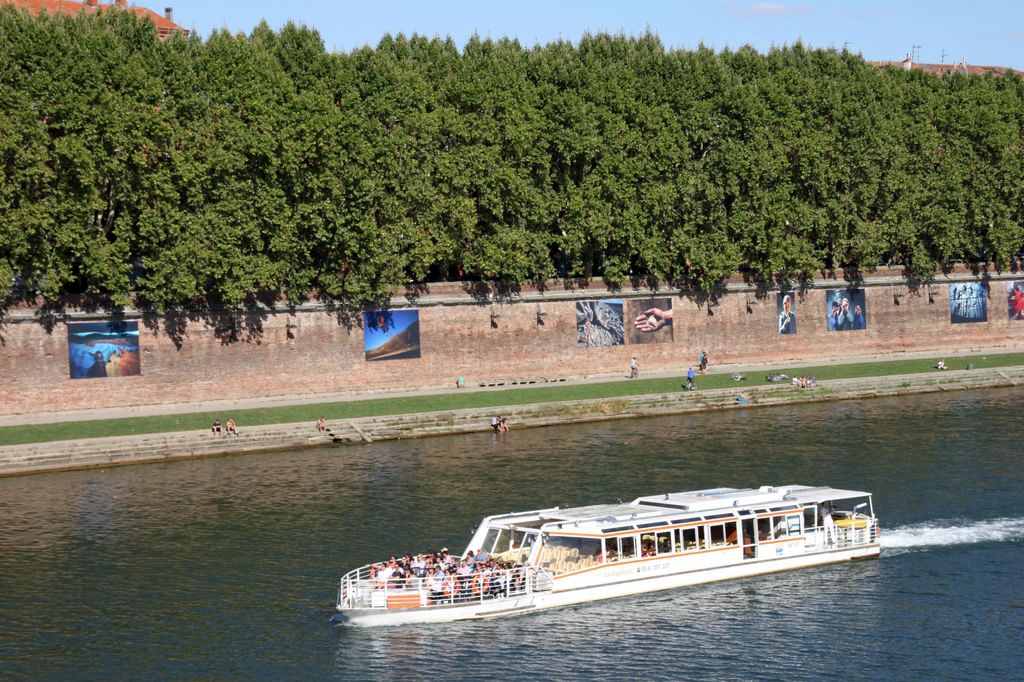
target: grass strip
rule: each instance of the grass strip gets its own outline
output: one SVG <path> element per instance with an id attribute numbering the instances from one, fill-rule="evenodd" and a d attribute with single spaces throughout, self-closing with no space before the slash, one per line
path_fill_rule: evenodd
<path id="1" fill-rule="evenodd" d="M 320 415 L 331 420 L 462 409 L 500 408 L 524 404 L 584 400 L 679 392 L 685 381 L 685 376 L 575 384 L 560 384 L 494 391 L 469 392 L 456 390 L 443 394 L 282 406 L 228 411 L 222 410 L 170 415 L 159 415 L 114 419 L 0 427 L 0 446 L 89 438 L 204 430 L 217 417 L 223 422 L 230 413 L 242 429 L 248 426 L 315 421 Z M 778 371 L 791 377 L 812 374 L 820 381 L 913 374 L 934 372 L 935 359 L 911 359 L 857 363 L 791 367 L 779 367 Z M 951 369 L 964 369 L 969 363 L 978 369 L 1024 365 L 1024 353 L 1008 353 L 957 357 L 946 364 Z M 697 390 L 766 385 L 766 369 L 755 373 L 748 373 L 742 382 L 735 382 L 729 374 L 713 374 L 697 377 Z"/>

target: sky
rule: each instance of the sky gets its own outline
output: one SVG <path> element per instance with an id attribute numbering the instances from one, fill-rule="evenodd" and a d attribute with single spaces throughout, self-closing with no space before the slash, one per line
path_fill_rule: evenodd
<path id="1" fill-rule="evenodd" d="M 805 46 L 851 50 L 869 60 L 902 60 L 914 49 L 916 62 L 949 63 L 966 59 L 967 64 L 1024 68 L 1024 0 L 989 0 L 985 2 L 902 0 L 819 1 L 693 0 L 619 0 L 518 0 L 501 3 L 460 0 L 376 0 L 357 2 L 350 0 L 307 0 L 298 3 L 269 0 L 131 0 L 159 12 L 173 5 L 175 22 L 204 36 L 217 29 L 248 33 L 263 19 L 275 30 L 290 21 L 318 29 L 328 50 L 348 52 L 366 45 L 375 46 L 383 35 L 399 33 L 449 37 L 461 48 L 474 33 L 486 38 L 516 37 L 525 47 L 561 39 L 575 42 L 587 31 L 639 35 L 648 30 L 659 36 L 667 48 L 693 49 L 702 43 L 718 50 L 750 45 L 760 51 L 802 40 Z"/>

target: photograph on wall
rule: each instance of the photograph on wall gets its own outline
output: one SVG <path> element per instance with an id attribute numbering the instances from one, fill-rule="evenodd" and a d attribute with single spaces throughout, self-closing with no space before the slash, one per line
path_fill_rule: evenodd
<path id="1" fill-rule="evenodd" d="M 69 323 L 67 327 L 68 335 L 68 353 L 70 378 L 75 379 L 124 376 L 137 376 L 141 374 L 138 321 L 117 321 L 110 322 Z"/>
<path id="2" fill-rule="evenodd" d="M 632 299 L 625 302 L 625 318 L 628 322 L 627 331 L 627 341 L 628 345 L 668 342 L 673 342 L 673 321 L 672 298 L 664 298 Z"/>
<path id="3" fill-rule="evenodd" d="M 866 315 L 865 292 L 860 289 L 840 289 L 826 291 L 826 311 L 829 331 L 839 331 L 862 330 L 866 329 Z"/>
<path id="4" fill-rule="evenodd" d="M 1008 311 L 1010 320 L 1024 320 L 1024 280 L 1007 282 L 1008 296 Z"/>
<path id="5" fill-rule="evenodd" d="M 779 292 L 777 295 L 777 329 L 779 334 L 796 334 L 797 330 L 796 304 L 796 296 L 794 292 Z"/>
<path id="6" fill-rule="evenodd" d="M 952 324 L 986 322 L 987 318 L 987 298 L 984 285 L 980 283 L 961 283 L 959 284 L 950 284 L 950 315 Z"/>
<path id="7" fill-rule="evenodd" d="M 364 349 L 366 361 L 373 361 L 420 358 L 419 310 L 376 310 L 364 312 Z"/>
<path id="8" fill-rule="evenodd" d="M 577 331 L 577 348 L 606 347 L 625 344 L 624 332 L 623 303 L 621 299 L 579 302 L 576 303 Z"/>

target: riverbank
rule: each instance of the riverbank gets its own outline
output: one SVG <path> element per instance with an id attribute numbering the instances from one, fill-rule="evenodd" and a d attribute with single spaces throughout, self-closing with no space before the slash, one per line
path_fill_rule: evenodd
<path id="1" fill-rule="evenodd" d="M 311 421 L 244 427 L 238 436 L 216 435 L 204 430 L 40 442 L 0 447 L 0 476 L 5 476 L 279 450 L 375 441 L 490 431 L 490 419 L 497 411 L 509 419 L 514 429 L 635 417 L 668 415 L 722 409 L 746 409 L 778 405 L 985 388 L 1015 387 L 1024 385 L 1024 365 L 881 376 L 871 375 L 840 379 L 820 379 L 814 388 L 798 389 L 788 383 L 753 385 L 747 380 L 734 383 L 727 374 L 717 377 L 733 385 L 687 392 L 674 387 L 672 391 L 593 398 L 503 405 L 499 409 L 489 406 L 331 419 L 327 433 L 316 432 Z M 741 391 L 748 397 L 744 405 L 737 401 Z M 701 377 L 702 384 L 712 377 Z"/>

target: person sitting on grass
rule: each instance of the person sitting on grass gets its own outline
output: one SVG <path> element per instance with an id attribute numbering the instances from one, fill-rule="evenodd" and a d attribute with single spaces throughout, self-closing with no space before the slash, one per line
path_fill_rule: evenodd
<path id="1" fill-rule="evenodd" d="M 944 360 L 940 359 L 934 367 L 939 370 L 946 370 L 947 368 L 945 363 Z"/>

